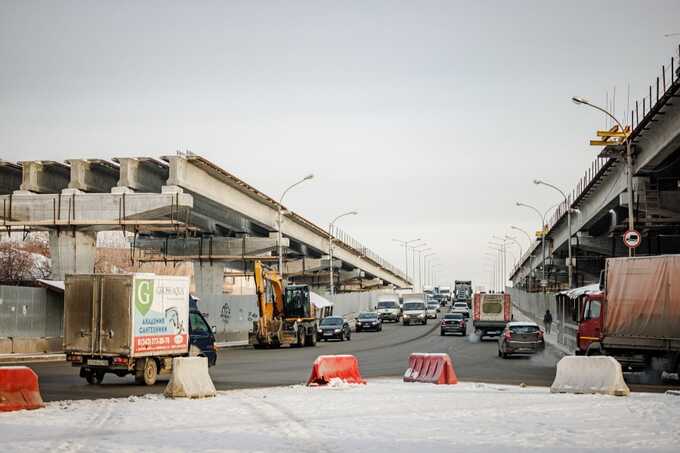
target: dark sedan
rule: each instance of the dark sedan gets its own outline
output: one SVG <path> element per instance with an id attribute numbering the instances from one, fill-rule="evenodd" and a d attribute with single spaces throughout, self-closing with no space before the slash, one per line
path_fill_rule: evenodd
<path id="1" fill-rule="evenodd" d="M 498 342 L 498 353 L 499 357 L 506 358 L 511 355 L 516 354 L 533 354 L 544 350 L 545 344 L 543 332 L 537 324 L 532 322 L 509 322 L 506 326 Z"/>
<path id="2" fill-rule="evenodd" d="M 377 332 L 382 331 L 382 320 L 380 314 L 376 312 L 366 312 L 364 313 L 360 313 L 356 320 L 355 328 L 357 333 L 358 332 L 370 330 L 373 330 Z"/>
<path id="3" fill-rule="evenodd" d="M 444 336 L 448 333 L 458 333 L 464 336 L 466 335 L 466 322 L 463 313 L 457 312 L 452 313 L 447 313 L 444 317 L 441 322 L 440 335 Z"/>
<path id="4" fill-rule="evenodd" d="M 317 339 L 326 341 L 330 339 L 334 339 L 342 341 L 351 339 L 351 330 L 348 323 L 344 318 L 337 316 L 330 316 L 332 317 L 327 317 L 321 320 L 317 334 Z"/>

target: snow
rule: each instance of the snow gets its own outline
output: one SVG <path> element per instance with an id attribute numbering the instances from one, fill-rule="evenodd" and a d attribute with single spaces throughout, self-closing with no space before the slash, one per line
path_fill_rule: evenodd
<path id="1" fill-rule="evenodd" d="M 339 383 L 322 387 L 295 386 L 226 391 L 209 400 L 167 399 L 161 395 L 90 401 L 65 401 L 48 403 L 46 409 L 0 414 L 0 437 L 3 451 L 22 452 L 53 451 L 116 451 L 121 453 L 143 451 L 285 451 L 318 452 L 375 451 L 406 452 L 445 451 L 486 452 L 531 450 L 538 451 L 677 451 L 680 444 L 680 395 L 634 393 L 627 398 L 599 395 L 552 394 L 548 388 L 465 383 L 450 386 L 400 382 L 394 379 L 371 380 L 367 385 L 350 385 Z"/>

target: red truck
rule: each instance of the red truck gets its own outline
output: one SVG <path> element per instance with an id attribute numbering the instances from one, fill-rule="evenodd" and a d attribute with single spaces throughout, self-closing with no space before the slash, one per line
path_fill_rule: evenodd
<path id="1" fill-rule="evenodd" d="M 473 302 L 472 306 L 473 312 L 473 326 L 476 333 L 481 337 L 494 333 L 500 335 L 503 331 L 507 323 L 510 322 L 512 310 L 510 294 L 504 293 L 475 293 L 473 297 Z"/>
<path id="2" fill-rule="evenodd" d="M 613 258 L 607 260 L 599 291 L 586 295 L 579 316 L 577 335 L 578 355 L 610 355 L 617 359 L 625 370 L 646 370 L 674 372 L 680 371 L 680 255 L 665 255 L 645 257 Z"/>

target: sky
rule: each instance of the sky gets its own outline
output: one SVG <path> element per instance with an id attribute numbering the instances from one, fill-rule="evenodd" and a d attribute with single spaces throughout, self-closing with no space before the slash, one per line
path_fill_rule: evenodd
<path id="1" fill-rule="evenodd" d="M 602 115 L 569 101 L 575 94 L 603 104 L 616 93 L 615 114 L 623 118 L 628 100 L 640 99 L 678 49 L 680 34 L 680 2 L 676 1 L 478 1 L 235 1 L 159 2 L 0 1 L 0 158 L 8 161 L 131 156 L 162 156 L 186 149 L 203 156 L 277 199 L 284 188 L 311 172 L 316 177 L 288 193 L 284 205 L 322 226 L 344 211 L 357 210 L 360 215 L 343 218 L 338 226 L 398 267 L 404 268 L 404 251 L 393 239 L 422 239 L 436 254 L 440 285 L 464 278 L 481 285 L 489 283 L 488 243 L 494 235 L 514 234 L 525 250 L 529 239 L 509 226 L 513 224 L 533 233 L 540 225 L 535 212 L 514 206 L 517 200 L 545 209 L 560 200 L 559 194 L 531 182 L 538 177 L 570 191 L 597 153 L 587 144 L 596 129 L 607 126 Z"/>

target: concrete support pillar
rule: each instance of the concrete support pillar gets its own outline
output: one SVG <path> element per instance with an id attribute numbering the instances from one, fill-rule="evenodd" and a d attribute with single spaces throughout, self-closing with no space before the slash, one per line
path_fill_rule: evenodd
<path id="1" fill-rule="evenodd" d="M 4 161 L 0 159 L 0 194 L 10 194 L 19 189 L 22 181 L 22 166 L 9 162 Z"/>
<path id="2" fill-rule="evenodd" d="M 75 233 L 63 231 L 59 234 L 55 231 L 49 231 L 49 238 L 52 268 L 51 279 L 56 280 L 64 280 L 65 274 L 84 273 L 90 273 L 94 272 L 95 259 L 96 253 L 96 233 L 76 231 Z"/>
<path id="3" fill-rule="evenodd" d="M 57 193 L 68 186 L 70 179 L 70 167 L 64 164 L 53 161 L 24 161 L 19 163 L 22 165 L 22 182 L 20 188 L 21 191 L 27 191 L 37 193 Z"/>
<path id="4" fill-rule="evenodd" d="M 222 296 L 223 292 L 224 276 L 224 263 L 202 263 L 194 262 L 193 265 L 194 274 L 195 292 L 198 297 L 202 299 L 208 299 L 214 296 Z"/>
<path id="5" fill-rule="evenodd" d="M 169 171 L 167 164 L 155 160 L 150 158 L 121 158 L 113 158 L 114 161 L 119 163 L 120 169 L 119 179 L 117 185 L 117 191 L 121 188 L 127 188 L 139 192 L 161 192 L 161 189 L 168 177 Z"/>
<path id="6" fill-rule="evenodd" d="M 119 172 L 119 167 L 107 161 L 96 159 L 91 160 L 85 159 L 74 159 L 66 161 L 71 165 L 69 189 L 76 189 L 85 192 L 110 192 L 111 188 L 115 186 L 118 180 Z"/>

